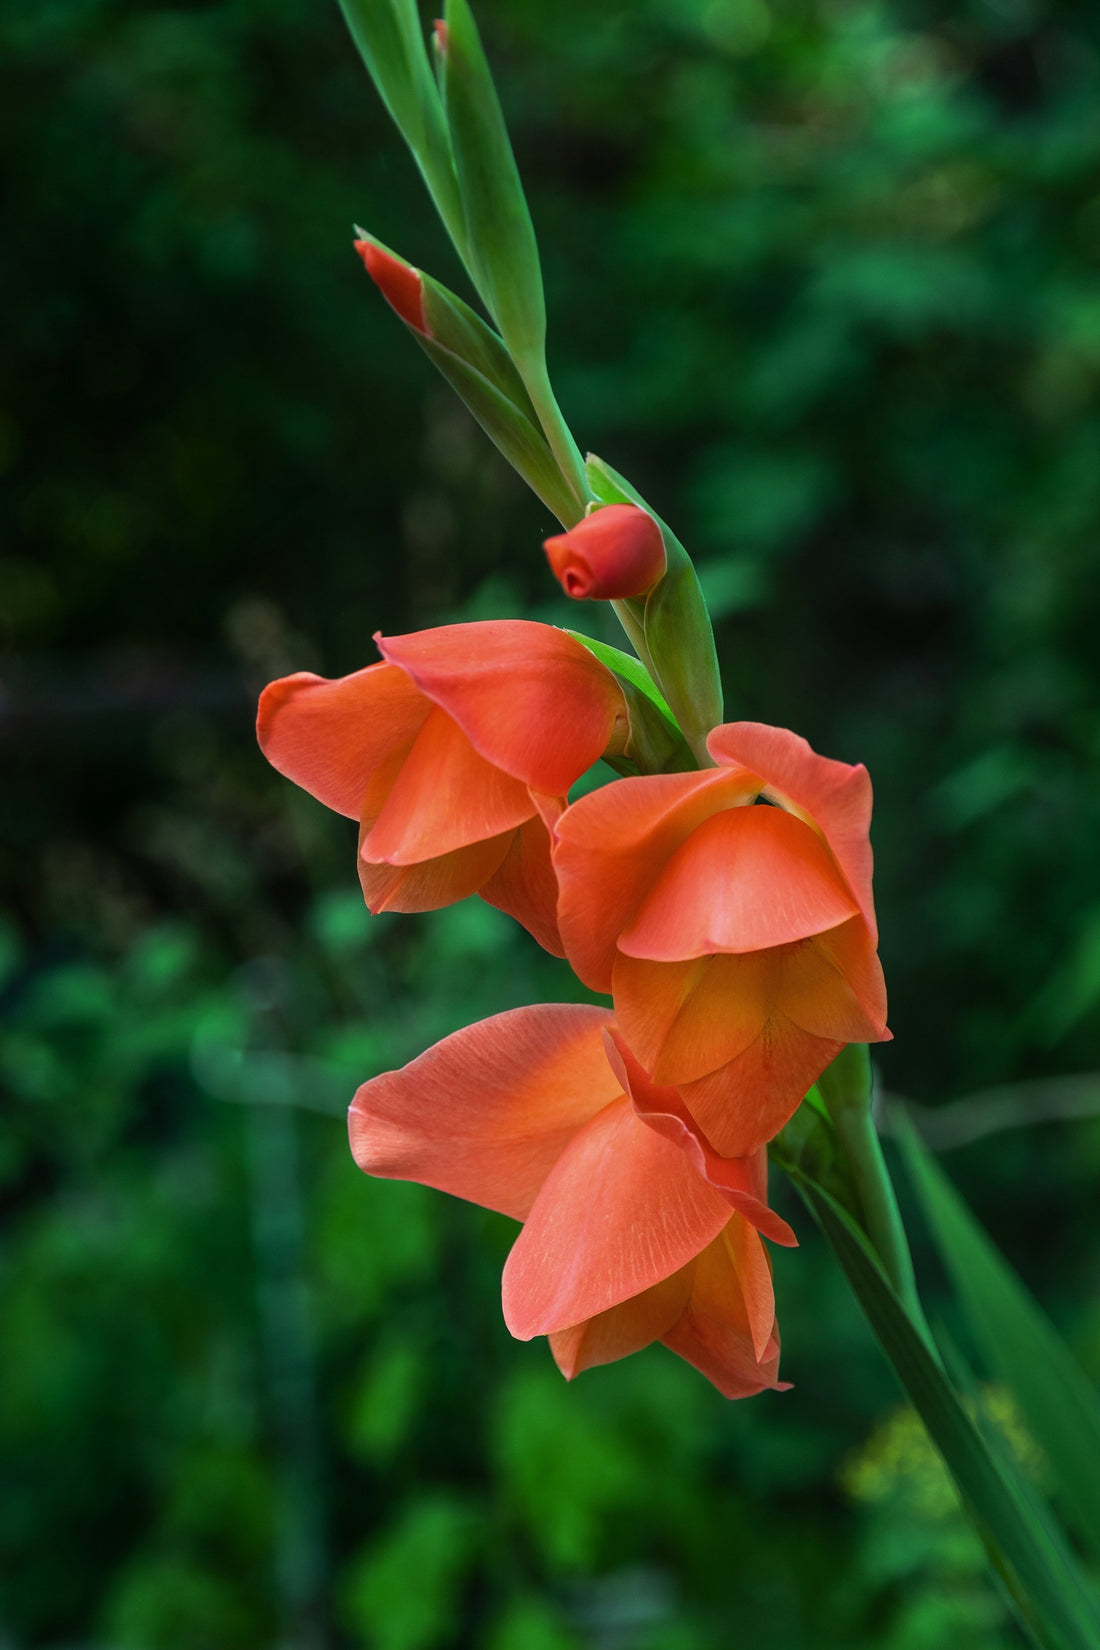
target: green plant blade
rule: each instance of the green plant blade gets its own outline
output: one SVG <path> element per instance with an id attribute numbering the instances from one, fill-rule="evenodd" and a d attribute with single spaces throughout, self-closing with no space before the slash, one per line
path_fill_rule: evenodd
<path id="1" fill-rule="evenodd" d="M 454 389 L 506 459 L 559 521 L 565 524 L 571 519 L 573 497 L 541 432 L 510 399 L 474 367 L 430 338 L 415 334 L 419 343 Z"/>
<path id="2" fill-rule="evenodd" d="M 675 731 L 679 732 L 670 708 L 641 661 L 632 655 L 577 631 L 570 630 L 566 632 L 589 650 L 601 662 L 644 694 L 657 708 Z"/>
<path id="3" fill-rule="evenodd" d="M 480 293 L 511 354 L 521 364 L 543 358 L 546 323 L 541 267 L 531 218 L 489 68 L 467 0 L 447 0 L 445 11 L 447 38 L 443 76 L 445 112 L 464 211 L 470 266 Z"/>
<path id="4" fill-rule="evenodd" d="M 379 95 L 415 159 L 442 220 L 460 255 L 466 258 L 465 227 L 457 180 L 442 104 L 429 60 L 414 0 L 339 0 L 345 21 Z"/>
<path id="5" fill-rule="evenodd" d="M 1100 1563 L 1100 1398 L 1059 1335 L 954 1190 L 902 1114 L 894 1112 L 898 1141 L 925 1215 L 966 1316 L 976 1344 L 990 1368 L 1013 1392 L 1029 1431 L 1049 1459 L 1060 1504 L 1081 1540 Z"/>
<path id="6" fill-rule="evenodd" d="M 621 764 L 616 758 L 604 757 L 610 766 L 625 774 L 687 771 L 694 767 L 692 753 L 668 706 L 639 659 L 576 631 L 566 631 L 616 675 L 626 698 L 631 728 L 630 739 Z"/>
<path id="7" fill-rule="evenodd" d="M 850 1215 L 826 1190 L 797 1169 L 787 1169 L 831 1245 L 883 1351 L 948 1468 L 1030 1633 L 1051 1650 L 1099 1650 L 1100 1616 L 1069 1551 L 1048 1524 L 1033 1514 L 1026 1489 L 1015 1481 L 1017 1477 L 996 1462 L 937 1361 L 910 1320 L 869 1245 Z"/>
<path id="8" fill-rule="evenodd" d="M 464 302 L 429 275 L 413 269 L 376 238 L 359 229 L 359 239 L 370 243 L 400 264 L 419 281 L 422 326 L 409 319 L 382 287 L 383 293 L 413 337 L 446 378 L 505 457 L 549 509 L 566 525 L 575 517 L 575 499 L 539 426 L 528 392 L 498 334 Z"/>

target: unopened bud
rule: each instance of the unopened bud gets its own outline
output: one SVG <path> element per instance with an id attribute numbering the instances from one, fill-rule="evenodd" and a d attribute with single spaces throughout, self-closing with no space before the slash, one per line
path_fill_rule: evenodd
<path id="1" fill-rule="evenodd" d="M 445 57 L 449 47 L 449 32 L 447 23 L 441 19 L 435 19 L 433 26 L 433 44 L 440 57 Z"/>
<path id="2" fill-rule="evenodd" d="M 543 544 L 552 570 L 567 595 L 574 599 L 617 600 L 645 595 L 664 575 L 668 564 L 662 532 L 652 516 L 635 504 L 611 504 L 593 512 L 567 532 L 550 538 Z"/>
<path id="3" fill-rule="evenodd" d="M 404 262 L 370 239 L 362 238 L 354 242 L 355 249 L 360 255 L 369 274 L 393 310 L 410 326 L 422 335 L 432 336 L 424 315 L 422 278 L 419 271 Z"/>

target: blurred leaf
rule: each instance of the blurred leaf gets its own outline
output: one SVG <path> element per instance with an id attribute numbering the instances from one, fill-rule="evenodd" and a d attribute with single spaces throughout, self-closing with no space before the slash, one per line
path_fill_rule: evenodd
<path id="1" fill-rule="evenodd" d="M 359 1386 L 347 1431 L 351 1448 L 357 1456 L 372 1462 L 389 1460 L 407 1439 L 411 1428 L 418 1418 L 425 1378 L 424 1360 L 420 1347 L 402 1339 L 388 1339 L 374 1350 Z"/>
<path id="2" fill-rule="evenodd" d="M 622 1439 L 599 1426 L 582 1401 L 566 1387 L 555 1371 L 547 1370 L 521 1373 L 503 1394 L 497 1411 L 495 1448 L 510 1496 L 529 1519 L 532 1536 L 555 1571 L 590 1571 L 597 1562 L 605 1527 L 639 1490 L 644 1468 Z"/>
<path id="3" fill-rule="evenodd" d="M 1081 925 L 1076 941 L 1040 990 L 1031 1006 L 1031 1015 L 1049 1043 L 1056 1043 L 1065 1037 L 1091 1013 L 1100 1001 L 1100 904 L 1083 911 Z"/>
<path id="4" fill-rule="evenodd" d="M 410 1506 L 381 1539 L 364 1550 L 353 1563 L 344 1585 L 345 1612 L 361 1643 L 373 1650 L 430 1650 L 455 1638 L 460 1588 L 476 1556 L 479 1531 L 477 1517 L 467 1503 L 437 1492 L 424 1494 Z"/>
<path id="5" fill-rule="evenodd" d="M 578 1650 L 578 1641 L 561 1623 L 555 1611 L 543 1600 L 526 1596 L 508 1607 L 494 1624 L 485 1645 L 485 1650 Z"/>
<path id="6" fill-rule="evenodd" d="M 242 1606 L 238 1589 L 205 1573 L 202 1565 L 175 1558 L 151 1558 L 126 1570 L 118 1581 L 106 1609 L 105 1629 L 110 1641 L 122 1650 L 147 1650 L 154 1644 L 158 1650 L 207 1650 L 215 1644 L 228 1650 L 245 1650 L 253 1641 L 256 1625 Z"/>
<path id="7" fill-rule="evenodd" d="M 1000 745 L 983 752 L 963 767 L 940 780 L 929 793 L 929 809 L 934 821 L 949 830 L 958 830 L 972 824 L 993 809 L 1012 799 L 1037 781 L 1034 759 L 1014 745 Z"/>

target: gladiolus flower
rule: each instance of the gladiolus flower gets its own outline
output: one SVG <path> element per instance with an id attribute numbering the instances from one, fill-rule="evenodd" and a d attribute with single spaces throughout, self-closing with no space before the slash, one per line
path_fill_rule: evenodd
<path id="1" fill-rule="evenodd" d="M 712 730 L 707 747 L 718 767 L 698 773 L 627 778 L 581 799 L 558 820 L 554 860 L 560 883 L 559 926 L 568 959 L 589 988 L 613 993 L 618 1024 L 630 1049 L 657 1084 L 677 1086 L 691 1115 L 718 1152 L 745 1157 L 775 1135 L 844 1044 L 887 1039 L 886 1008 L 871 891 L 870 784 L 866 769 L 820 758 L 796 734 L 754 723 L 734 723 Z"/>
<path id="2" fill-rule="evenodd" d="M 546 539 L 544 546 L 552 571 L 570 598 L 615 600 L 643 595 L 665 575 L 668 560 L 661 530 L 650 514 L 632 503 L 607 505 L 594 511 L 565 533 Z"/>
<path id="3" fill-rule="evenodd" d="M 617 1044 L 610 1013 L 590 1006 L 553 1005 L 516 1009 L 464 1029 L 445 1039 L 403 1069 L 373 1078 L 358 1090 L 349 1112 L 350 1142 L 358 1165 L 371 1175 L 416 1180 L 524 1222 L 503 1272 L 503 1308 L 508 1329 L 520 1340 L 548 1334 L 553 1355 L 567 1378 L 660 1341 L 698 1368 L 728 1397 L 747 1396 L 778 1383 L 778 1345 L 770 1265 L 759 1234 L 793 1244 L 791 1229 L 766 1206 L 766 1153 L 743 1162 L 720 1161 L 687 1132 L 678 1095 L 654 1088 Z"/>
<path id="4" fill-rule="evenodd" d="M 520 920 L 547 949 L 562 954 L 555 921 L 556 890 L 547 825 L 561 811 L 569 787 L 606 751 L 621 752 L 630 733 L 625 699 L 612 673 L 562 630 L 526 621 L 483 621 L 390 638 L 375 637 L 384 661 L 334 681 L 301 672 L 268 685 L 260 699 L 257 729 L 260 746 L 273 766 L 331 808 L 360 821 L 359 868 L 366 902 L 372 912 L 434 910 L 474 893 Z"/>

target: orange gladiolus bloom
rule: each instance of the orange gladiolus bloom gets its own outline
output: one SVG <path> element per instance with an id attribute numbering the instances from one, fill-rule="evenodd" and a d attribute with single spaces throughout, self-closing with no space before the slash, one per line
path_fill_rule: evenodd
<path id="1" fill-rule="evenodd" d="M 770 1265 L 759 1234 L 793 1244 L 791 1229 L 766 1206 L 766 1154 L 742 1162 L 716 1159 L 692 1136 L 676 1092 L 654 1088 L 616 1043 L 610 1013 L 590 1006 L 557 1005 L 515 1009 L 454 1033 L 405 1067 L 363 1084 L 348 1113 L 351 1148 L 360 1167 L 374 1175 L 415 1180 L 523 1221 L 502 1277 L 506 1326 L 519 1340 L 545 1334 L 566 1378 L 661 1341 L 702 1371 L 729 1398 L 778 1387 L 778 1343 Z"/>
<path id="2" fill-rule="evenodd" d="M 365 897 L 371 912 L 434 910 L 474 893 L 515 917 L 549 950 L 562 955 L 555 919 L 556 890 L 547 825 L 562 809 L 568 789 L 606 750 L 621 751 L 629 732 L 626 703 L 614 676 L 574 639 L 549 626 L 523 621 L 484 621 L 376 640 L 384 661 L 335 681 L 302 672 L 269 684 L 260 700 L 257 729 L 260 746 L 274 767 L 336 811 L 360 820 L 359 869 Z"/>
<path id="3" fill-rule="evenodd" d="M 795 734 L 751 722 L 716 727 L 707 746 L 718 767 L 697 773 L 624 779 L 581 799 L 559 819 L 554 859 L 560 885 L 559 925 L 568 958 L 590 988 L 613 993 L 618 1024 L 631 1050 L 657 1084 L 677 1086 L 697 1126 L 718 1153 L 748 1156 L 776 1134 L 844 1043 L 886 1040 L 886 1006 L 871 891 L 870 782 L 865 769 L 819 757 Z"/>
<path id="4" fill-rule="evenodd" d="M 665 575 L 667 558 L 662 532 L 651 514 L 632 503 L 607 505 L 588 515 L 567 532 L 546 539 L 543 544 L 552 570 L 567 595 L 574 599 L 620 599 L 644 595 Z"/>

